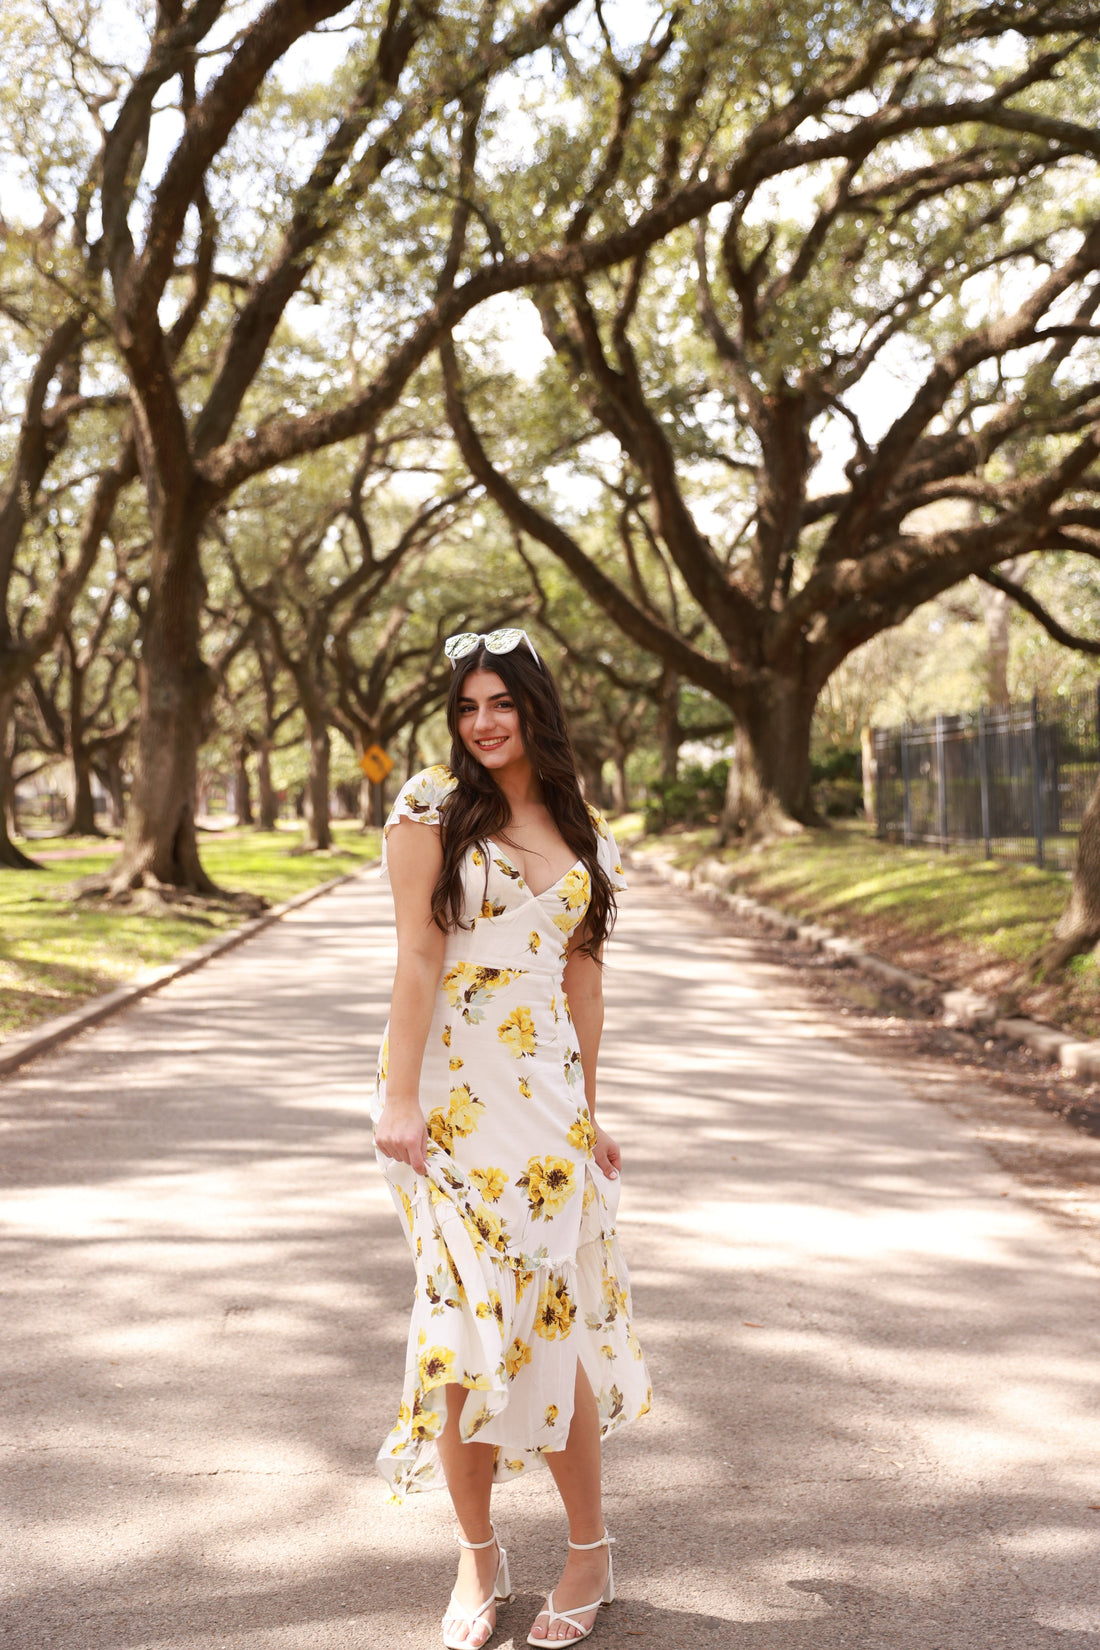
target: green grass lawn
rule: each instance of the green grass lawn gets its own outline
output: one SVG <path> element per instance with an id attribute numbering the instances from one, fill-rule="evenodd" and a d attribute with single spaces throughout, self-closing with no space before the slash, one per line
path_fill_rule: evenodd
<path id="1" fill-rule="evenodd" d="M 110 849 L 47 863 L 42 871 L 0 870 L 0 1038 L 24 1031 L 126 981 L 144 969 L 169 962 L 247 920 L 242 913 L 215 909 L 148 915 L 71 897 L 76 880 L 106 869 L 115 855 Z M 329 853 L 301 853 L 302 829 L 283 829 L 274 835 L 250 831 L 201 837 L 202 860 L 213 880 L 226 891 L 260 894 L 274 905 L 379 857 L 380 832 L 360 833 L 357 824 L 341 822 L 334 827 L 335 846 Z M 99 845 L 77 839 L 52 839 L 25 844 L 31 854 Z"/>
<path id="2" fill-rule="evenodd" d="M 688 869 L 704 857 L 719 857 L 732 868 L 736 891 L 861 939 L 881 955 L 942 980 L 996 992 L 1013 989 L 1018 971 L 1050 933 L 1068 897 L 1069 879 L 1065 874 L 1002 861 L 990 861 L 879 842 L 867 825 L 852 823 L 790 837 L 761 848 L 717 851 L 711 829 L 635 841 L 635 851 L 672 852 L 672 863 Z M 1093 957 L 1076 959 L 1060 982 L 1029 988 L 1020 999 L 1023 1009 L 1094 1036 L 1100 1034 L 1100 971 Z M 629 819 L 617 827 L 629 841 Z"/>

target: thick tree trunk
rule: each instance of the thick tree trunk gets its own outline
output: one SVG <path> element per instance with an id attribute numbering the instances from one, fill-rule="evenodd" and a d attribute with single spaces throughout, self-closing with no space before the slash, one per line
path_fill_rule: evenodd
<path id="1" fill-rule="evenodd" d="M 92 763 L 85 750 L 75 750 L 73 754 L 74 780 L 74 801 L 70 820 L 66 828 L 66 834 L 99 836 L 103 834 L 100 829 L 96 817 L 92 784 Z"/>
<path id="2" fill-rule="evenodd" d="M 251 781 L 248 766 L 249 749 L 247 744 L 242 744 L 237 751 L 235 779 L 236 807 L 237 822 L 239 826 L 251 826 L 255 823 L 252 801 Z"/>
<path id="3" fill-rule="evenodd" d="M 14 693 L 0 694 L 0 867 L 25 870 L 42 868 L 15 845 L 11 834 L 14 824 L 13 731 Z"/>
<path id="4" fill-rule="evenodd" d="M 680 676 L 667 667 L 663 672 L 657 693 L 656 714 L 657 738 L 660 757 L 660 778 L 667 783 L 675 783 L 678 777 L 679 754 L 682 737 L 679 715 L 679 698 Z"/>
<path id="5" fill-rule="evenodd" d="M 195 820 L 198 748 L 206 712 L 215 687 L 213 675 L 202 660 L 200 649 L 200 614 L 203 589 L 198 544 L 202 521 L 193 516 L 179 527 L 178 543 L 154 551 L 154 572 L 143 634 L 140 673 L 140 711 L 135 779 L 121 855 L 108 874 L 109 891 L 117 895 L 146 884 L 205 894 L 219 893 L 200 863 Z"/>
<path id="6" fill-rule="evenodd" d="M 271 744 L 269 738 L 261 737 L 257 745 L 257 784 L 259 799 L 259 810 L 258 829 L 265 831 L 273 831 L 277 829 L 278 812 L 278 800 L 273 784 L 271 770 Z"/>
<path id="7" fill-rule="evenodd" d="M 306 846 L 314 850 L 331 849 L 332 840 L 330 817 L 330 754 L 331 742 L 327 723 L 321 720 L 310 724 L 308 741 L 309 759 L 309 775 L 307 783 L 305 813 L 307 829 Z"/>
<path id="8" fill-rule="evenodd" d="M 800 682 L 772 676 L 771 682 L 746 699 L 738 711 L 738 725 L 720 829 L 721 840 L 763 840 L 822 823 L 813 804 L 810 768 L 810 738 L 816 695 Z"/>
<path id="9" fill-rule="evenodd" d="M 627 770 L 627 757 L 625 753 L 619 751 L 614 758 L 615 771 L 613 785 L 613 798 L 616 811 L 620 813 L 630 812 L 630 788 Z"/>
<path id="10" fill-rule="evenodd" d="M 1058 972 L 1075 956 L 1092 950 L 1100 941 L 1100 780 L 1098 780 L 1083 817 L 1070 897 L 1047 944 L 1041 948 L 1033 963 L 1034 970 L 1046 977 Z"/>
<path id="11" fill-rule="evenodd" d="M 70 691 L 67 734 L 69 753 L 74 775 L 74 799 L 71 815 L 64 834 L 71 835 L 101 835 L 95 815 L 92 781 L 93 765 L 86 738 L 84 706 L 86 671 L 77 661 L 73 649 L 69 674 Z"/>
<path id="12" fill-rule="evenodd" d="M 102 754 L 96 766 L 96 771 L 108 794 L 110 802 L 110 826 L 112 833 L 121 833 L 125 826 L 125 788 L 120 754 L 109 752 Z"/>

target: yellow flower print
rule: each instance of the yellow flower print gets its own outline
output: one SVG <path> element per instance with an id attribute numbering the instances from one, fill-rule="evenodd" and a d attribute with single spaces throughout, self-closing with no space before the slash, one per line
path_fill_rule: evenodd
<path id="1" fill-rule="evenodd" d="M 521 1097 L 528 1099 L 532 1098 L 532 1091 L 530 1083 L 526 1078 L 521 1077 L 518 1084 Z"/>
<path id="2" fill-rule="evenodd" d="M 505 1366 L 510 1379 L 514 1379 L 525 1365 L 531 1362 L 532 1354 L 530 1346 L 522 1341 L 517 1336 L 505 1355 Z"/>
<path id="3" fill-rule="evenodd" d="M 599 1348 L 600 1355 L 609 1361 L 613 1361 L 615 1356 L 614 1348 L 609 1343 L 602 1343 Z"/>
<path id="4" fill-rule="evenodd" d="M 518 1475 L 525 1469 L 525 1462 L 521 1459 L 510 1459 L 505 1462 L 506 1466 L 511 1473 Z"/>
<path id="5" fill-rule="evenodd" d="M 470 1218 L 478 1236 L 487 1245 L 498 1252 L 505 1253 L 507 1249 L 507 1231 L 506 1226 L 500 1215 L 483 1203 L 471 1212 Z"/>
<path id="6" fill-rule="evenodd" d="M 484 864 L 484 857 L 479 849 L 475 847 L 471 851 L 471 859 L 474 866 L 480 869 Z"/>
<path id="7" fill-rule="evenodd" d="M 398 1190 L 402 1206 L 410 1231 L 412 1230 L 414 1222 L 414 1214 L 411 1201 L 403 1189 L 399 1185 Z"/>
<path id="8" fill-rule="evenodd" d="M 589 1118 L 585 1113 L 581 1113 L 571 1126 L 567 1134 L 568 1141 L 576 1150 L 584 1152 L 586 1156 L 591 1156 L 596 1145 L 596 1136 L 594 1128 Z"/>
<path id="9" fill-rule="evenodd" d="M 528 1160 L 527 1173 L 517 1179 L 516 1185 L 527 1190 L 528 1202 L 533 1218 L 550 1218 L 560 1212 L 567 1204 L 574 1190 L 574 1165 L 567 1160 L 548 1155 L 543 1158 L 533 1157 Z"/>
<path id="10" fill-rule="evenodd" d="M 444 1026 L 441 1036 L 444 1046 L 449 1048 L 451 1045 L 452 1028 L 449 1024 Z"/>
<path id="11" fill-rule="evenodd" d="M 503 874 L 516 882 L 517 886 L 522 889 L 526 886 L 521 872 L 506 860 L 500 857 L 494 857 L 494 863 Z"/>
<path id="12" fill-rule="evenodd" d="M 493 1202 L 500 1198 L 510 1178 L 502 1168 L 489 1166 L 485 1168 L 474 1168 L 469 1171 L 469 1178 L 487 1201 Z"/>
<path id="13" fill-rule="evenodd" d="M 441 1108 L 436 1108 L 429 1114 L 426 1124 L 426 1128 L 430 1139 L 445 1152 L 449 1154 L 453 1151 L 453 1132 Z"/>
<path id="14" fill-rule="evenodd" d="M 452 1055 L 449 1059 L 449 1070 L 454 1071 L 461 1069 L 464 1065 L 464 1061 L 460 1056 Z"/>
<path id="15" fill-rule="evenodd" d="M 469 1436 L 473 1436 L 493 1419 L 493 1412 L 483 1403 L 474 1416 L 469 1426 Z"/>
<path id="16" fill-rule="evenodd" d="M 418 1381 L 421 1389 L 426 1390 L 453 1380 L 455 1354 L 449 1349 L 437 1345 L 418 1355 Z"/>
<path id="17" fill-rule="evenodd" d="M 536 955 L 540 948 L 542 942 L 541 937 L 537 931 L 531 931 L 528 937 L 527 950 Z"/>
<path id="18" fill-rule="evenodd" d="M 485 1005 L 494 994 L 520 975 L 522 971 L 490 968 L 464 961 L 457 964 L 445 973 L 440 983 L 440 988 L 450 1005 L 456 1008 L 468 1024 L 475 1025 L 483 1022 Z"/>
<path id="19" fill-rule="evenodd" d="M 442 1415 L 436 1412 L 422 1410 L 418 1398 L 414 1406 L 410 1429 L 412 1440 L 421 1442 L 433 1439 L 441 1429 L 443 1421 Z"/>
<path id="20" fill-rule="evenodd" d="M 498 1028 L 498 1039 L 508 1048 L 515 1058 L 522 1058 L 534 1054 L 536 1046 L 536 1034 L 530 1007 L 517 1006 L 503 1023 Z"/>
<path id="21" fill-rule="evenodd" d="M 387 1033 L 380 1050 L 378 1072 L 379 1081 L 384 1084 L 388 1078 L 389 1042 L 389 1038 Z"/>
<path id="22" fill-rule="evenodd" d="M 566 1081 L 569 1086 L 574 1086 L 578 1083 L 583 1081 L 583 1064 L 579 1050 L 573 1049 L 567 1052 L 564 1059 L 564 1073 Z"/>
<path id="23" fill-rule="evenodd" d="M 534 1282 L 534 1273 L 529 1271 L 525 1272 L 516 1271 L 515 1276 L 515 1299 L 517 1306 L 528 1288 Z"/>
<path id="24" fill-rule="evenodd" d="M 620 1312 L 625 1313 L 627 1309 L 627 1295 L 614 1276 L 606 1274 L 602 1287 L 602 1297 L 606 1310 L 606 1317 L 609 1324 Z"/>
<path id="25" fill-rule="evenodd" d="M 586 1213 L 596 1198 L 596 1190 L 593 1182 L 589 1179 L 586 1183 L 583 1195 L 582 1210 Z"/>
<path id="26" fill-rule="evenodd" d="M 568 872 L 562 881 L 560 899 L 569 911 L 584 911 L 589 903 L 590 881 L 587 870 L 577 867 Z"/>
<path id="27" fill-rule="evenodd" d="M 575 1316 L 575 1305 L 570 1297 L 564 1279 L 550 1277 L 540 1291 L 534 1325 L 536 1334 L 547 1340 L 564 1339 L 570 1334 Z"/>
<path id="28" fill-rule="evenodd" d="M 567 910 L 553 917 L 554 924 L 565 936 L 569 936 L 584 919 L 584 911 L 574 912 Z"/>
<path id="29" fill-rule="evenodd" d="M 507 912 L 507 906 L 503 903 L 491 900 L 487 897 L 483 899 L 478 919 L 493 919 Z"/>
<path id="30" fill-rule="evenodd" d="M 559 1414 L 559 1407 L 552 1403 L 547 1406 L 545 1413 L 545 1424 L 548 1426 L 554 1426 Z"/>
<path id="31" fill-rule="evenodd" d="M 484 1111 L 484 1103 L 473 1096 L 468 1083 L 464 1083 L 451 1088 L 446 1123 L 455 1137 L 464 1138 L 477 1131 L 479 1114 Z"/>

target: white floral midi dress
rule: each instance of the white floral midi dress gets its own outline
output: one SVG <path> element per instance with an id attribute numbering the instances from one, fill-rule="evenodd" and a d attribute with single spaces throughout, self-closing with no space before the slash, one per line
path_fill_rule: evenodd
<path id="1" fill-rule="evenodd" d="M 497 843 L 470 850 L 463 870 L 467 926 L 449 934 L 421 1074 L 420 1100 L 429 1136 L 427 1176 L 378 1154 L 412 1249 L 417 1278 L 399 1418 L 378 1456 L 378 1467 L 397 1495 L 445 1485 L 434 1441 L 445 1420 L 447 1383 L 464 1386 L 461 1436 L 494 1445 L 497 1482 L 521 1474 L 536 1457 L 567 1442 L 578 1360 L 596 1397 L 603 1437 L 648 1411 L 649 1376 L 631 1324 L 629 1282 L 614 1229 L 620 1182 L 605 1177 L 592 1156 L 594 1133 L 585 1101 L 581 1057 L 561 983 L 569 934 L 583 921 L 589 902 L 589 873 L 578 863 L 537 897 Z M 387 821 L 386 832 L 401 818 L 437 825 L 440 804 L 457 783 L 447 767 L 433 767 L 406 783 Z M 626 886 L 612 836 L 601 816 L 593 809 L 600 860 L 616 890 Z M 389 1028 L 380 1054 L 372 1114 L 376 1122 L 385 1103 Z"/>

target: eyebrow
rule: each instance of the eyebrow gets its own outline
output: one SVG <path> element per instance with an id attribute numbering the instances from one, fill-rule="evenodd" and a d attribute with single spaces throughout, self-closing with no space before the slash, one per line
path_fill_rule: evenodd
<path id="1" fill-rule="evenodd" d="M 513 697 L 509 692 L 503 692 L 489 696 L 486 703 L 495 703 L 504 699 L 509 699 Z M 473 705 L 477 702 L 468 696 L 461 696 L 459 700 L 459 705 Z"/>

